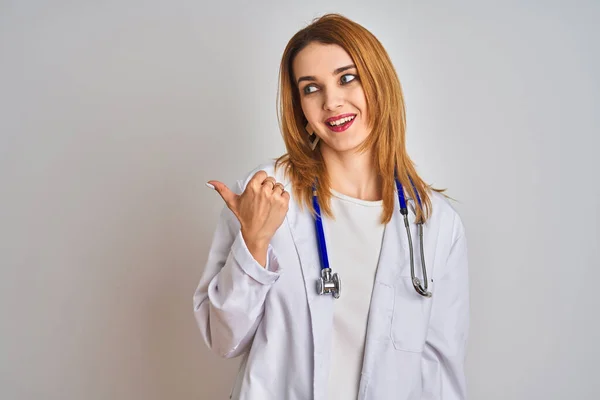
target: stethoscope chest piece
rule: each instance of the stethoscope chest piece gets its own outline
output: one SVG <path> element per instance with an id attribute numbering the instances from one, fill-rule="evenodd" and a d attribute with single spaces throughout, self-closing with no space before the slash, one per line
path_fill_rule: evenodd
<path id="1" fill-rule="evenodd" d="M 319 295 L 328 294 L 332 294 L 334 298 L 339 298 L 341 291 L 341 281 L 337 273 L 331 273 L 331 268 L 325 268 L 321 270 L 321 277 L 317 281 L 317 291 Z"/>

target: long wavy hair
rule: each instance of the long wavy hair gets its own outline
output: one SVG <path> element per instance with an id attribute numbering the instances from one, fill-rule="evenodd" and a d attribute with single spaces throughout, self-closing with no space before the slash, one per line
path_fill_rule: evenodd
<path id="1" fill-rule="evenodd" d="M 280 66 L 277 96 L 277 117 L 287 152 L 275 160 L 275 169 L 283 167 L 286 175 L 291 180 L 293 193 L 298 200 L 301 210 L 306 205 L 314 216 L 315 211 L 312 202 L 312 184 L 318 179 L 317 192 L 321 213 L 334 219 L 330 204 L 330 179 L 319 146 L 313 151 L 310 146 L 309 136 L 305 128 L 307 121 L 301 107 L 299 88 L 295 82 L 292 66 L 294 59 L 299 52 L 312 42 L 338 45 L 348 53 L 354 62 L 365 94 L 369 118 L 368 128 L 372 131 L 359 148 L 359 153 L 372 147 L 376 171 L 382 179 L 383 212 L 380 220 L 383 225 L 391 221 L 395 200 L 395 171 L 396 167 L 399 181 L 412 198 L 416 199 L 416 191 L 422 203 L 415 201 L 416 220 L 425 222 L 431 214 L 430 190 L 444 192 L 428 185 L 418 176 L 414 164 L 407 154 L 405 138 L 406 126 L 405 104 L 400 82 L 387 52 L 375 36 L 364 27 L 337 13 L 330 13 L 315 19 L 291 38 L 284 51 Z"/>

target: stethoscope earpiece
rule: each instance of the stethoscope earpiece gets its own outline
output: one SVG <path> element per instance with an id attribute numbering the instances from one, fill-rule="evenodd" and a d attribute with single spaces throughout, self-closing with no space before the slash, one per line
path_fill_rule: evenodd
<path id="1" fill-rule="evenodd" d="M 418 293 L 423 296 L 428 298 L 432 297 L 432 293 L 428 291 L 427 290 L 427 289 L 422 287 L 420 279 L 417 277 L 413 277 L 412 282 L 413 286 Z"/>

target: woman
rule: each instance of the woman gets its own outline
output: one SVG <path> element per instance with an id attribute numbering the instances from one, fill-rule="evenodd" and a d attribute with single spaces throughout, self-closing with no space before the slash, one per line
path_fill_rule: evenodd
<path id="1" fill-rule="evenodd" d="M 327 14 L 295 34 L 286 47 L 280 67 L 280 124 L 288 154 L 249 173 L 232 191 L 219 181 L 209 181 L 207 185 L 217 190 L 225 202 L 205 268 L 194 297 L 195 316 L 207 345 L 222 357 L 243 357 L 231 397 L 237 399 L 465 399 L 466 387 L 463 369 L 468 326 L 468 285 L 466 240 L 461 219 L 441 193 L 425 184 L 418 175 L 405 149 L 405 114 L 401 86 L 391 62 L 380 42 L 365 28 L 337 14 Z M 423 222 L 423 247 L 419 247 L 419 222 Z M 398 210 L 408 208 L 408 218 Z M 410 243 L 405 222 L 413 239 Z M 403 206 L 405 196 L 409 207 Z"/>

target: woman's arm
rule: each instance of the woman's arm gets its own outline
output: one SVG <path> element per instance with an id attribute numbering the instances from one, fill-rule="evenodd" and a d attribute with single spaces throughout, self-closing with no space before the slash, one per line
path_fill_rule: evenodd
<path id="1" fill-rule="evenodd" d="M 253 257 L 245 242 L 240 230 L 240 223 L 228 207 L 224 206 L 219 219 L 203 274 L 193 297 L 194 311 L 198 325 L 208 347 L 222 357 L 230 358 L 238 356 L 245 351 L 248 344 L 252 339 L 263 315 L 265 298 L 272 285 L 280 275 L 279 263 L 270 244 L 267 251 L 266 267 L 261 266 Z M 243 191 L 239 180 L 234 190 L 238 195 Z"/>
<path id="2" fill-rule="evenodd" d="M 460 217 L 456 214 L 454 223 L 453 236 L 454 240 L 446 264 L 444 274 L 436 280 L 432 299 L 433 303 L 425 347 L 423 354 L 423 399 L 450 400 L 465 400 L 467 395 L 464 366 L 469 324 L 469 290 L 467 244 L 462 223 Z"/>

